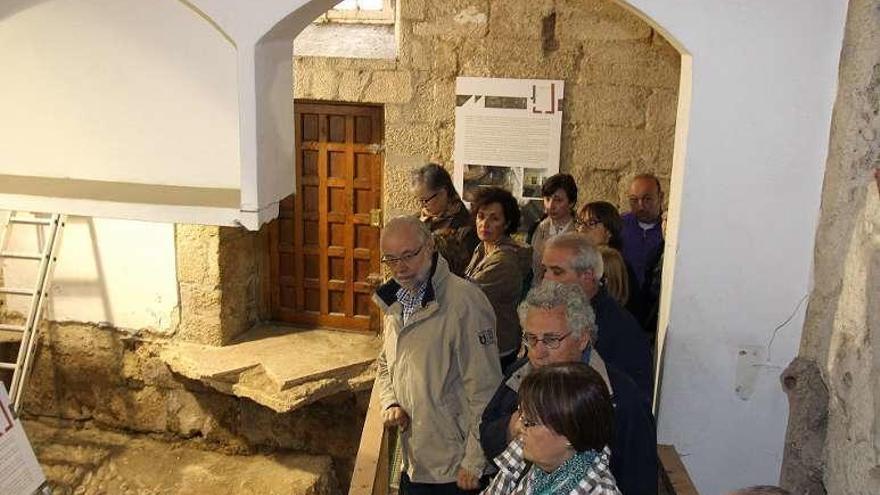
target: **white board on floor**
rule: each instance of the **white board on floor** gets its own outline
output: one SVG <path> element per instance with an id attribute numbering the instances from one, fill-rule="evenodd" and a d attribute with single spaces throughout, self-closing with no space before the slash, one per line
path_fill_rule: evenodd
<path id="1" fill-rule="evenodd" d="M 30 444 L 20 421 L 14 415 L 5 385 L 0 382 L 0 494 L 9 495 L 32 495 L 47 481 Z"/>

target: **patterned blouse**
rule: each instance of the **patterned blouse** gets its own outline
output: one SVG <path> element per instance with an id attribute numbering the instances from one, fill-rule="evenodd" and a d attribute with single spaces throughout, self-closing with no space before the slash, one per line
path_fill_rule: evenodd
<path id="1" fill-rule="evenodd" d="M 523 458 L 523 447 L 521 439 L 516 439 L 510 443 L 505 451 L 494 459 L 499 471 L 488 487 L 480 495 L 532 495 L 531 469 L 540 469 L 533 466 Z M 610 471 L 609 465 L 610 451 L 606 446 L 575 488 L 567 494 L 553 494 L 557 495 L 620 495 L 614 478 Z"/>

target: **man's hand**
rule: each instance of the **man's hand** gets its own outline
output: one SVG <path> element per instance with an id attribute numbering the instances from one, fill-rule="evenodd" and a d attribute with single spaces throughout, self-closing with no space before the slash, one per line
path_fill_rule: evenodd
<path id="1" fill-rule="evenodd" d="M 456 485 L 462 490 L 475 490 L 479 488 L 479 476 L 464 468 L 460 467 L 458 471 Z"/>
<path id="2" fill-rule="evenodd" d="M 382 414 L 383 420 L 385 427 L 399 426 L 403 430 L 407 429 L 409 422 L 409 417 L 405 411 L 399 406 L 396 405 L 388 407 Z"/>

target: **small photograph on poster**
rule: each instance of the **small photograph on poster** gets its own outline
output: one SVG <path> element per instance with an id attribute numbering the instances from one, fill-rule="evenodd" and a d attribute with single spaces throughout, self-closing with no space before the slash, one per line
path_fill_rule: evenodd
<path id="1" fill-rule="evenodd" d="M 466 164 L 464 168 L 463 191 L 463 200 L 467 202 L 472 201 L 476 192 L 480 187 L 495 186 L 509 190 L 514 196 L 518 196 L 522 188 L 522 169 L 502 166 L 491 166 Z"/>
<path id="2" fill-rule="evenodd" d="M 541 190 L 546 174 L 546 169 L 526 168 L 523 171 L 523 190 L 522 197 L 540 199 L 541 197 Z"/>

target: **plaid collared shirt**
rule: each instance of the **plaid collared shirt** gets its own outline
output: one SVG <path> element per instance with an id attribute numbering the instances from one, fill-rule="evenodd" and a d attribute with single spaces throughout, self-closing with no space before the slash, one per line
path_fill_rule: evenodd
<path id="1" fill-rule="evenodd" d="M 522 440 L 518 438 L 508 444 L 507 449 L 494 459 L 499 471 L 489 486 L 480 495 L 532 495 L 532 486 L 530 469 L 538 469 L 532 466 L 524 459 Z M 568 494 L 557 495 L 620 495 L 613 476 L 610 471 L 609 466 L 610 451 L 607 446 L 599 455 L 576 487 Z"/>
<path id="2" fill-rule="evenodd" d="M 409 291 L 402 287 L 397 291 L 396 296 L 398 301 L 402 307 L 402 316 L 403 324 L 406 324 L 412 315 L 422 306 L 428 282 L 427 279 L 411 291 Z"/>

